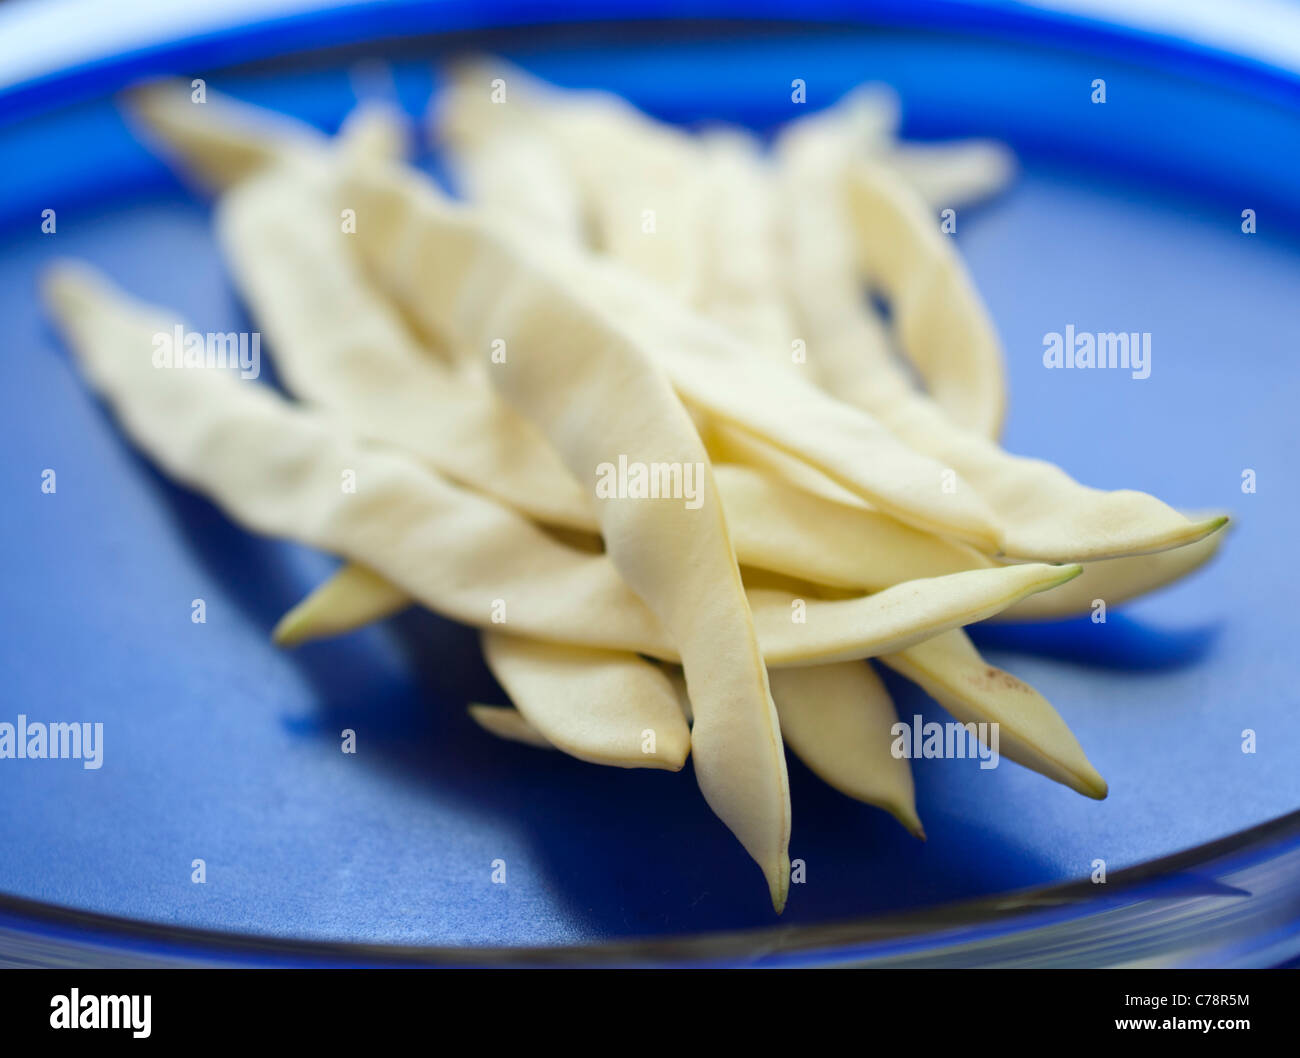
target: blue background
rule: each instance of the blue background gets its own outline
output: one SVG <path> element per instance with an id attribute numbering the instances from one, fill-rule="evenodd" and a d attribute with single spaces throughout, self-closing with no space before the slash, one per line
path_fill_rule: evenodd
<path id="1" fill-rule="evenodd" d="M 128 447 L 77 376 L 35 305 L 35 275 L 52 255 L 89 257 L 142 297 L 180 309 L 202 331 L 247 326 L 211 241 L 206 210 L 130 139 L 108 103 L 93 99 L 0 128 L 0 297 L 11 373 L 0 393 L 0 536 L 7 548 L 0 588 L 0 719 L 103 721 L 105 767 L 87 772 L 76 762 L 0 761 L 0 891 L 137 918 L 275 935 L 440 944 L 554 944 L 772 923 L 759 873 L 704 805 L 690 775 L 614 771 L 492 740 L 464 716 L 466 699 L 498 700 L 470 632 L 421 613 L 288 654 L 268 644 L 274 620 L 331 570 L 331 559 L 235 530 L 208 503 L 168 484 Z M 1295 452 L 1297 246 L 1287 205 L 1300 122 L 1285 96 L 1067 51 L 896 31 L 757 29 L 536 31 L 486 42 L 559 83 L 613 87 L 669 120 L 735 119 L 763 128 L 794 116 L 788 82 L 804 76 L 813 108 L 868 78 L 900 88 L 909 135 L 1001 135 L 1021 150 L 1025 169 L 1010 194 L 959 217 L 959 242 L 1006 343 L 1011 392 L 1007 447 L 1056 461 L 1089 485 L 1146 489 L 1179 506 L 1231 509 L 1238 521 L 1219 561 L 1184 584 L 1112 613 L 1109 622 L 976 629 L 989 658 L 1039 687 L 1063 713 L 1113 792 L 1099 805 L 1012 764 L 982 773 L 971 762 L 919 761 L 914 768 L 928 843 L 919 845 L 882 813 L 840 797 L 792 761 L 793 855 L 807 861 L 807 884 L 793 888 L 786 922 L 824 921 L 1086 876 L 1097 857 L 1114 870 L 1243 829 L 1300 807 L 1293 606 L 1300 580 L 1292 554 L 1300 508 Z M 334 127 L 354 98 L 345 63 L 209 75 L 209 85 Z M 1042 334 L 1075 328 L 1153 332 L 1152 377 L 1042 370 Z M 424 60 L 398 58 L 400 96 L 418 114 L 433 84 Z M 901 714 L 944 719 L 924 695 L 891 678 Z M 1109 103 L 1089 104 L 1090 81 L 1107 77 Z M 39 212 L 58 209 L 58 235 L 40 235 Z M 1259 209 L 1259 235 L 1241 234 L 1240 211 Z M 358 755 L 338 752 L 342 728 L 357 730 Z M 1240 732 L 1258 731 L 1259 753 L 1241 754 Z M 191 599 L 207 600 L 207 624 L 190 623 Z M 1239 492 L 1244 467 L 1258 471 L 1259 492 Z M 207 860 L 207 884 L 190 884 L 193 858 Z M 45 467 L 58 471 L 58 494 L 39 491 Z M 507 861 L 508 885 L 490 884 L 494 859 Z"/>

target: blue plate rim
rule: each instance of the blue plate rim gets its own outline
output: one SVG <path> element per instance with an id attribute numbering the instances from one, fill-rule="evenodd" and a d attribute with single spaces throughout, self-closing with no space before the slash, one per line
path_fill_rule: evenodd
<path id="1" fill-rule="evenodd" d="M 142 964 L 256 965 L 378 967 L 640 967 L 881 965 L 913 952 L 944 954 L 943 943 L 961 948 L 946 966 L 977 966 L 995 945 L 1039 927 L 1066 926 L 1083 945 L 1099 932 L 1116 937 L 1116 914 L 1143 921 L 1151 909 L 1179 899 L 1180 919 L 1164 931 L 1167 941 L 1199 936 L 1198 926 L 1221 912 L 1223 896 L 1260 897 L 1268 894 L 1239 890 L 1223 878 L 1300 853 L 1300 810 L 1296 811 L 1235 834 L 1113 873 L 1102 888 L 1087 879 L 1005 892 L 928 908 L 815 924 L 711 932 L 680 937 L 555 946 L 435 946 L 382 944 L 275 937 L 163 924 L 70 908 L 0 893 L 0 965 L 14 936 L 41 933 L 43 943 L 89 965 L 117 965 L 128 950 Z M 1108 952 L 1113 961 L 1123 961 L 1126 951 L 1122 940 Z M 1149 946 L 1127 949 L 1128 955 L 1152 955 Z M 1176 883 L 1193 880 L 1198 891 L 1189 894 Z M 1293 934 L 1294 946 L 1287 958 L 1300 954 L 1300 934 Z M 1300 879 L 1290 878 L 1281 887 L 1293 889 Z M 1033 959 L 1032 944 L 1018 955 Z"/>
<path id="2" fill-rule="evenodd" d="M 570 0 L 558 5 L 542 0 L 384 0 L 377 2 L 351 1 L 175 37 L 81 62 L 0 87 L 0 121 L 18 120 L 79 99 L 105 94 L 132 81 L 189 69 L 231 66 L 269 58 L 391 39 L 539 25 L 666 22 L 806 25 L 836 23 L 984 35 L 1044 46 L 1072 46 L 1134 60 L 1149 67 L 1193 73 L 1198 79 L 1234 83 L 1300 103 L 1300 72 L 1220 48 L 1149 29 L 1112 23 L 1073 12 L 1032 7 L 1013 2 L 971 3 L 966 0 L 808 0 L 793 13 L 781 0 L 705 0 L 688 6 L 672 0 L 626 0 L 615 10 L 597 0 Z"/>

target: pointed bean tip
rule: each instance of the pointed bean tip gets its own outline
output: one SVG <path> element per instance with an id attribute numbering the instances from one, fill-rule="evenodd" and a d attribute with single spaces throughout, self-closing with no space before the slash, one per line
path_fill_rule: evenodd
<path id="1" fill-rule="evenodd" d="M 630 769 L 647 770 L 658 770 L 673 773 L 682 771 L 683 764 L 667 761 L 659 761 L 648 763 L 641 759 L 634 759 L 628 761 L 624 766 Z"/>
<path id="2" fill-rule="evenodd" d="M 1086 757 L 1081 756 L 1075 761 L 1058 758 L 1058 763 L 1065 774 L 1055 777 L 1056 781 L 1060 782 L 1076 792 L 1091 799 L 1101 801 L 1108 797 L 1108 785 L 1106 781 Z"/>
<path id="3" fill-rule="evenodd" d="M 1092 799 L 1099 801 L 1105 800 L 1108 796 L 1109 789 L 1106 780 L 1094 769 L 1090 767 L 1074 775 L 1075 782 L 1071 784 L 1076 791 Z"/>
<path id="4" fill-rule="evenodd" d="M 290 648 L 298 646 L 303 640 L 304 626 L 295 610 L 291 610 L 280 619 L 272 630 L 271 639 L 274 645 L 283 648 Z"/>
<path id="5" fill-rule="evenodd" d="M 182 90 L 177 86 L 184 84 L 176 79 L 163 78 L 131 86 L 120 91 L 115 98 L 119 108 L 133 117 L 141 118 L 148 122 L 156 115 L 160 106 L 165 106 L 169 91 L 174 92 Z M 187 96 L 190 90 L 187 84 L 183 89 Z"/>
<path id="6" fill-rule="evenodd" d="M 1231 522 L 1229 514 L 1224 513 L 1202 518 L 1191 523 L 1191 528 L 1188 532 L 1185 540 L 1174 546 L 1184 546 L 1188 544 L 1195 543 L 1221 530 Z"/>
<path id="7" fill-rule="evenodd" d="M 53 308 L 70 294 L 76 291 L 78 282 L 84 280 L 87 274 L 85 266 L 74 260 L 60 257 L 48 263 L 41 271 L 38 278 L 38 289 L 43 302 L 49 307 Z"/>
<path id="8" fill-rule="evenodd" d="M 925 831 L 913 804 L 897 802 L 886 806 L 886 810 L 914 837 L 922 841 L 926 840 Z"/>
<path id="9" fill-rule="evenodd" d="M 1082 574 L 1084 568 L 1082 564 L 1074 563 L 1061 567 L 1060 579 L 1056 583 L 1062 584 L 1072 580 Z"/>
<path id="10" fill-rule="evenodd" d="M 774 910 L 778 915 L 782 914 L 788 898 L 790 879 L 790 863 L 788 854 L 782 854 L 775 872 L 768 875 L 769 892 Z"/>

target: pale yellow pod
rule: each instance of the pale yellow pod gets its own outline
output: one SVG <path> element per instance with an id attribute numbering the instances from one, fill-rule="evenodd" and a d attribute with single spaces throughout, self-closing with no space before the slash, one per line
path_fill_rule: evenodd
<path id="1" fill-rule="evenodd" d="M 860 160 L 845 173 L 849 220 L 854 232 L 866 277 L 889 298 L 894 332 L 936 402 L 956 425 L 987 438 L 998 435 L 1005 412 L 1005 379 L 1002 347 L 992 322 L 949 237 L 940 231 L 939 221 L 908 186 L 883 164 Z"/>
<path id="2" fill-rule="evenodd" d="M 878 106 L 869 90 L 857 90 L 830 109 L 788 125 L 776 147 L 787 191 L 794 268 L 788 273 L 793 295 L 805 314 L 818 313 L 821 334 L 837 335 L 839 326 L 851 327 L 853 343 L 810 342 L 831 392 L 864 379 L 885 390 L 885 397 L 911 389 L 891 357 L 876 315 L 866 309 L 861 273 L 890 296 L 894 332 L 934 399 L 956 424 L 990 437 L 998 434 L 1005 409 L 1005 382 L 1002 351 L 997 335 L 949 239 L 918 194 L 891 167 L 889 155 L 876 151 L 868 162 L 865 147 L 880 139 L 865 132 L 875 124 Z M 854 217 L 861 191 L 848 187 L 851 172 L 855 179 L 869 179 L 885 203 L 868 214 Z"/>
<path id="3" fill-rule="evenodd" d="M 750 133 L 730 129 L 712 130 L 699 138 L 700 174 L 707 208 L 705 218 L 696 231 L 705 265 L 703 282 L 693 302 L 701 311 L 750 344 L 757 354 L 786 366 L 794 360 L 797 336 L 782 294 L 782 275 L 793 263 L 786 260 L 777 222 L 779 211 L 776 185 L 762 159 L 760 146 Z"/>
<path id="4" fill-rule="evenodd" d="M 891 812 L 915 837 L 924 838 L 924 831 L 916 810 L 913 780 L 908 759 L 892 755 L 892 727 L 898 717 L 885 685 L 867 663 L 850 662 L 809 668 L 772 670 L 771 684 L 786 744 L 817 776 L 845 795 Z"/>
<path id="5" fill-rule="evenodd" d="M 121 97 L 123 114 L 145 142 L 208 191 L 221 192 L 274 165 L 293 164 L 318 173 L 327 164 L 332 141 L 316 128 L 279 112 L 245 103 L 219 92 L 203 89 L 203 101 L 196 101 L 195 92 L 186 81 L 162 80 L 131 89 Z M 377 100 L 360 101 L 344 120 L 334 143 L 346 157 L 398 161 L 407 157 L 411 129 L 407 117 L 395 104 Z"/>
<path id="6" fill-rule="evenodd" d="M 472 149 L 451 154 L 457 188 L 460 194 L 476 203 L 491 203 L 507 223 L 525 225 L 551 237 L 558 232 L 568 232 L 574 240 L 581 237 L 585 222 L 582 202 L 555 152 L 543 138 L 526 130 L 502 133 L 475 141 Z"/>
<path id="7" fill-rule="evenodd" d="M 345 154 L 363 158 L 402 161 L 409 155 L 411 131 L 409 118 L 394 104 L 386 101 L 365 99 L 357 104 L 344 120 L 336 137 L 337 149 Z"/>
<path id="8" fill-rule="evenodd" d="M 552 749 L 556 748 L 514 708 L 509 706 L 498 706 L 479 703 L 472 703 L 467 706 L 467 711 L 472 719 L 484 730 L 502 739 L 542 749 Z"/>
<path id="9" fill-rule="evenodd" d="M 357 564 L 349 564 L 307 596 L 281 619 L 274 632 L 277 643 L 290 646 L 350 631 L 418 602 L 472 624 L 485 624 L 492 599 L 510 600 L 505 613 L 513 631 L 557 642 L 633 651 L 666 661 L 680 661 L 678 652 L 652 617 L 647 624 L 641 605 L 630 591 L 604 582 L 615 575 L 609 562 L 582 565 L 571 555 L 573 587 L 563 585 L 563 576 L 548 569 L 555 558 L 539 550 L 537 574 L 516 572 L 513 582 L 496 575 L 488 561 L 474 563 L 480 578 L 474 598 L 482 600 L 482 613 L 468 618 L 457 616 L 468 609 L 460 594 L 422 586 L 421 598 Z M 755 576 L 747 593 L 763 657 L 769 669 L 835 663 L 899 651 L 948 630 L 989 617 L 1033 593 L 1050 590 L 1079 574 L 1079 566 L 1016 565 L 909 581 L 873 594 L 823 598 L 821 586 L 792 584 L 778 576 Z M 451 548 L 447 561 L 472 561 L 473 547 Z M 511 538 L 517 550 L 530 548 L 535 542 L 521 533 Z M 555 591 L 546 623 L 542 590 Z M 430 581 L 438 573 L 440 564 L 431 559 Z"/>
<path id="10" fill-rule="evenodd" d="M 245 104 L 223 94 L 204 90 L 203 100 L 198 102 L 188 81 L 164 80 L 133 89 L 124 96 L 125 114 L 147 143 L 157 146 L 160 155 L 183 162 L 183 170 L 209 191 L 221 190 L 292 154 L 305 161 L 321 154 L 328 142 L 318 130 L 278 112 Z"/>
<path id="11" fill-rule="evenodd" d="M 691 734 L 671 683 L 659 667 L 633 654 L 541 643 L 495 630 L 483 630 L 481 640 L 487 665 L 528 724 L 548 743 L 581 760 L 617 767 L 680 770 L 690 750 Z"/>
<path id="12" fill-rule="evenodd" d="M 793 485 L 743 466 L 718 463 L 714 468 L 734 546 L 743 564 L 838 588 L 876 591 L 911 580 L 991 567 L 995 562 L 969 546 L 917 530 L 879 512 L 857 505 L 840 503 L 804 491 Z"/>
<path id="13" fill-rule="evenodd" d="M 1199 540 L 1177 548 L 1153 554 L 1127 557 L 1084 564 L 1082 574 L 1068 584 L 1017 603 L 992 618 L 1001 621 L 1054 620 L 1092 613 L 1098 600 L 1108 608 L 1174 583 L 1204 565 L 1216 554 L 1228 531 L 1226 526 Z"/>
<path id="14" fill-rule="evenodd" d="M 524 224 L 552 238 L 582 241 L 586 227 L 586 215 L 576 179 L 557 148 L 534 123 L 527 120 L 526 108 L 492 102 L 491 88 L 484 92 L 482 78 L 467 78 L 462 82 L 453 80 L 434 96 L 431 117 L 435 134 L 446 155 L 459 193 L 472 201 L 501 212 L 512 223 Z M 511 101 L 507 84 L 506 104 Z"/>
<path id="15" fill-rule="evenodd" d="M 562 92 L 497 59 L 461 60 L 447 66 L 448 97 L 437 105 L 437 120 L 461 151 L 472 140 L 523 127 L 541 134 L 578 185 L 594 242 L 682 302 L 690 304 L 707 278 L 696 235 L 697 226 L 708 221 L 705 187 L 698 174 L 698 147 L 686 133 L 647 119 L 623 99 L 604 92 Z"/>
<path id="16" fill-rule="evenodd" d="M 1015 176 L 1017 169 L 1014 155 L 1003 143 L 990 140 L 971 139 L 938 143 L 902 142 L 895 144 L 882 160 L 924 199 L 936 214 L 947 208 L 958 210 L 962 207 L 991 197 L 1005 190 Z"/>
<path id="17" fill-rule="evenodd" d="M 919 577 L 945 572 L 948 562 L 966 563 L 953 568 L 983 568 L 996 562 L 962 544 L 928 535 L 919 552 L 891 546 L 899 538 L 893 533 L 875 537 L 871 549 L 824 551 L 818 542 L 838 537 L 841 529 L 857 532 L 866 529 L 842 509 L 848 506 L 869 515 L 870 509 L 808 465 L 769 448 L 765 442 L 737 430 L 714 427 L 706 441 L 713 459 L 735 460 L 734 469 L 762 469 L 764 486 L 783 496 L 791 488 L 810 495 L 813 501 L 762 506 L 774 516 L 758 521 L 759 533 L 748 530 L 753 521 L 739 487 L 732 479 L 733 464 L 714 465 L 742 565 L 779 572 L 827 587 L 879 587 L 862 575 L 866 567 L 875 567 L 877 560 L 891 569 L 896 564 Z M 1190 544 L 1157 553 L 1083 563 L 1083 574 L 1065 585 L 1024 599 L 990 618 L 996 621 L 1052 620 L 1088 614 L 1099 598 L 1110 607 L 1174 583 L 1212 559 L 1226 535 L 1226 527 Z M 785 539 L 795 525 L 803 523 L 817 511 L 817 528 L 799 545 L 783 544 L 778 554 L 773 542 Z M 1194 522 L 1227 518 L 1222 513 L 1189 516 Z"/>
<path id="18" fill-rule="evenodd" d="M 714 464 L 730 464 L 756 470 L 777 481 L 793 485 L 801 491 L 840 505 L 870 509 L 870 504 L 807 463 L 775 446 L 763 438 L 748 431 L 728 424 L 710 420 L 700 412 L 697 424 Z"/>
<path id="19" fill-rule="evenodd" d="M 869 383 L 874 389 L 904 399 L 916 388 L 893 349 L 885 325 L 868 303 L 858 264 L 858 250 L 849 217 L 844 173 L 880 136 L 880 97 L 875 91 L 859 90 L 825 111 L 791 122 L 779 133 L 774 149 L 776 178 L 782 193 L 783 234 L 789 262 L 784 272 L 783 292 L 790 300 L 794 324 L 806 346 L 808 370 L 829 393 L 850 401 L 858 388 Z M 960 419 L 970 413 L 961 406 L 949 411 Z M 974 395 L 958 391 L 952 395 L 964 403 Z"/>
<path id="20" fill-rule="evenodd" d="M 131 89 L 123 97 L 125 115 L 148 143 L 157 147 L 162 155 L 181 163 L 182 170 L 197 178 L 210 190 L 224 190 L 268 166 L 293 157 L 308 164 L 322 161 L 330 142 L 319 130 L 280 112 L 257 107 L 204 87 L 201 102 L 188 81 L 162 80 Z M 352 156 L 399 161 L 408 155 L 411 128 L 406 115 L 392 102 L 366 99 L 357 103 L 338 130 L 337 145 Z"/>
<path id="21" fill-rule="evenodd" d="M 984 661 L 965 633 L 957 629 L 896 654 L 885 654 L 880 660 L 923 688 L 961 723 L 997 723 L 1000 754 L 1094 799 L 1105 799 L 1108 786 L 1085 755 L 1071 731 L 1053 707 L 1031 686 Z"/>
<path id="22" fill-rule="evenodd" d="M 1005 145 L 996 141 L 975 139 L 934 142 L 905 141 L 898 138 L 901 110 L 897 97 L 888 86 L 872 83 L 853 88 L 832 106 L 789 123 L 782 134 L 811 135 L 842 144 L 844 161 L 868 156 L 893 170 L 934 209 L 956 208 L 984 199 L 1004 189 L 1015 173 L 1015 157 Z"/>
<path id="23" fill-rule="evenodd" d="M 1011 605 L 1011 599 L 1050 589 L 1076 577 L 1082 567 L 1037 565 L 972 570 L 945 576 L 904 582 L 870 595 L 833 599 L 805 599 L 789 591 L 754 587 L 748 593 L 765 659 L 770 666 L 826 664 L 895 652 L 915 643 L 921 642 L 950 629 L 981 621 Z M 1006 575 L 1013 571 L 1032 571 L 1018 581 Z"/>
<path id="24" fill-rule="evenodd" d="M 881 157 L 896 148 L 902 116 L 901 102 L 892 87 L 880 82 L 867 82 L 850 89 L 830 106 L 792 120 L 781 131 L 782 137 L 788 132 L 800 134 L 805 131 L 833 129 L 855 154 Z"/>
<path id="25" fill-rule="evenodd" d="M 318 586 L 305 598 L 282 616 L 272 631 L 272 639 L 278 646 L 291 647 L 313 641 L 342 635 L 398 613 L 417 602 L 410 593 L 359 562 L 344 562 L 337 572 Z"/>

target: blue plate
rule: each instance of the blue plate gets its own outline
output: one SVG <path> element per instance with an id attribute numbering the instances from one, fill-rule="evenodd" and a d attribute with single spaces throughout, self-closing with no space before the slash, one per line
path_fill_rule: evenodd
<path id="1" fill-rule="evenodd" d="M 1294 544 L 1300 509 L 1294 404 L 1300 392 L 1295 294 L 1300 277 L 1293 175 L 1300 167 L 1300 95 L 1292 78 L 1223 56 L 1056 19 L 952 13 L 944 34 L 907 26 L 904 9 L 883 4 L 872 27 L 653 25 L 544 28 L 354 48 L 391 59 L 402 104 L 418 115 L 435 86 L 428 61 L 440 48 L 494 49 L 561 85 L 610 87 L 669 121 L 732 120 L 767 129 L 873 78 L 900 90 L 908 136 L 994 135 L 1020 151 L 1024 171 L 1008 195 L 959 217 L 959 242 L 1006 343 L 1011 394 L 1007 447 L 1055 461 L 1089 485 L 1146 489 L 1181 507 L 1231 509 L 1238 521 L 1217 562 L 1182 584 L 1091 621 L 974 629 L 986 656 L 1042 689 L 1069 722 L 1112 790 L 1097 804 L 1011 764 L 983 773 L 967 761 L 916 761 L 917 801 L 930 841 L 917 844 L 886 815 L 837 795 L 792 760 L 793 854 L 808 865 L 777 928 L 758 871 L 702 802 L 691 775 L 613 771 L 494 740 L 465 717 L 466 700 L 500 700 L 469 631 L 421 613 L 287 654 L 267 641 L 276 618 L 333 569 L 333 559 L 235 530 L 210 504 L 168 483 L 129 447 L 80 379 L 37 307 L 35 277 L 52 256 L 88 257 L 136 294 L 179 309 L 203 331 L 247 326 L 212 242 L 208 213 L 125 130 L 108 93 L 139 74 L 169 70 L 333 129 L 353 102 L 353 52 L 286 57 L 289 48 L 334 43 L 357 16 L 339 12 L 124 56 L 0 95 L 0 297 L 12 374 L 0 393 L 0 539 L 4 546 L 1 720 L 102 722 L 104 766 L 88 771 L 75 761 L 0 761 L 0 950 L 17 962 L 83 944 L 107 958 L 363 961 L 423 960 L 536 959 L 539 945 L 571 958 L 813 961 L 945 958 L 986 962 L 993 933 L 1029 959 L 1119 907 L 1237 908 L 1237 933 L 1216 950 L 1222 960 L 1283 962 L 1300 952 L 1296 905 L 1256 902 L 1295 869 L 1295 820 L 1237 836 L 1300 807 Z M 1152 375 L 1044 370 L 1043 335 L 1065 329 L 1152 333 Z M 388 35 L 468 26 L 432 9 L 394 5 L 378 31 Z M 901 714 L 944 719 L 924 694 L 891 679 Z M 795 77 L 808 81 L 806 109 L 789 101 Z M 1076 960 L 1104 961 L 1120 949 L 1086 947 Z M 339 752 L 342 729 L 357 731 L 357 755 Z M 1225 838 L 1228 842 L 1146 868 L 1139 866 Z M 41 233 L 41 210 L 57 210 L 57 234 Z M 999 917 L 1053 906 L 1052 920 Z M 1189 920 L 1171 918 L 1185 960 Z M 1107 80 L 1108 102 L 1089 101 L 1096 77 Z M 1258 233 L 1242 232 L 1242 210 L 1256 210 Z M 202 598 L 208 621 L 191 623 L 191 601 Z M 1086 883 L 1101 859 L 1112 882 Z M 57 492 L 42 492 L 44 470 L 57 472 Z M 191 881 L 193 860 L 206 861 L 206 882 Z M 504 6 L 478 26 L 510 20 Z"/>

